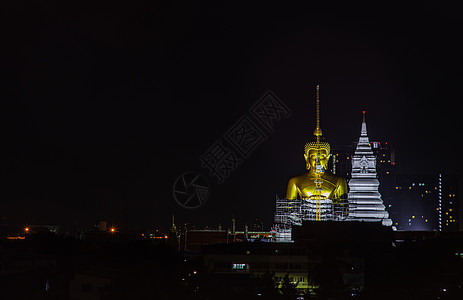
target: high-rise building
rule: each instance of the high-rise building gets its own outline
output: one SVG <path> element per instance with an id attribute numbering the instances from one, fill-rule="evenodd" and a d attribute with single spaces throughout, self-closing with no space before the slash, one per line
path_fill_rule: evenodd
<path id="1" fill-rule="evenodd" d="M 437 221 L 438 223 L 436 201 L 438 196 L 437 177 L 432 175 L 397 175 L 392 173 L 384 175 L 382 182 L 383 184 L 382 191 L 384 199 L 391 217 L 397 229 L 402 230 L 417 230 L 422 231 L 437 230 Z"/>
<path id="2" fill-rule="evenodd" d="M 345 146 L 343 147 L 336 147 L 332 149 L 331 158 L 329 162 L 328 168 L 333 174 L 344 177 L 349 180 L 351 171 L 351 158 L 353 151 L 351 146 Z"/>
<path id="3" fill-rule="evenodd" d="M 378 169 L 381 168 L 388 166 L 392 166 L 396 164 L 396 159 L 395 150 L 391 145 L 390 143 L 386 142 L 371 142 L 372 150 L 374 154 L 377 158 L 377 165 Z"/>
<path id="4" fill-rule="evenodd" d="M 458 184 L 458 177 L 454 175 L 447 175 L 443 174 L 433 175 L 400 174 L 386 173 L 383 178 L 382 183 L 382 190 L 383 198 L 394 224 L 399 230 L 426 231 L 458 231 L 459 223 L 459 206 L 458 199 L 459 195 Z"/>
<path id="5" fill-rule="evenodd" d="M 365 117 L 365 112 L 363 112 L 363 120 L 361 128 L 361 134 L 354 154 L 351 159 L 352 165 L 351 179 L 349 181 L 349 191 L 348 195 L 349 209 L 349 219 L 355 221 L 380 222 L 386 226 L 391 226 L 393 222 L 389 219 L 389 215 L 385 208 L 379 192 L 379 182 L 377 178 L 376 165 L 376 157 L 373 152 L 368 138 Z"/>
<path id="6" fill-rule="evenodd" d="M 459 193 L 459 180 L 458 176 L 454 175 L 449 175 L 439 174 L 438 185 L 439 197 L 438 195 L 439 221 L 439 231 L 459 231 L 459 202 L 458 200 L 460 196 Z"/>

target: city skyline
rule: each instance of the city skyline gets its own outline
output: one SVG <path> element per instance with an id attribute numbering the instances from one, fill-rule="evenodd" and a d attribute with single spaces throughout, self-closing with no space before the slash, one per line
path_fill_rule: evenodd
<path id="1" fill-rule="evenodd" d="M 441 11 L 423 8 L 422 14 L 412 17 L 398 14 L 393 23 L 387 15 L 363 14 L 356 15 L 338 14 L 322 15 L 282 10 L 270 7 L 241 12 L 234 9 L 178 6 L 174 15 L 167 7 L 159 11 L 159 23 L 150 21 L 155 8 L 134 5 L 130 10 L 114 5 L 100 18 L 103 7 L 94 8 L 95 14 L 82 9 L 69 9 L 67 18 L 51 13 L 53 4 L 45 4 L 37 15 L 47 16 L 45 23 L 31 15 L 28 24 L 32 24 L 24 46 L 24 55 L 12 54 L 11 74 L 19 73 L 15 61 L 24 66 L 21 84 L 9 84 L 10 78 L 4 81 L 9 89 L 22 91 L 1 114 L 3 141 L 2 193 L 0 205 L 1 217 L 14 224 L 85 224 L 102 220 L 115 221 L 122 229 L 128 219 L 128 228 L 139 229 L 168 224 L 173 212 L 179 220 L 218 225 L 234 217 L 241 220 L 261 219 L 269 227 L 273 218 L 275 195 L 284 196 L 287 180 L 295 174 L 304 172 L 303 146 L 312 133 L 315 116 L 313 106 L 315 85 L 320 83 L 321 113 L 320 120 L 324 135 L 332 147 L 352 144 L 359 136 L 362 111 L 366 111 L 370 140 L 392 142 L 396 151 L 396 168 L 408 174 L 457 174 L 462 179 L 461 157 L 457 152 L 463 145 L 458 136 L 458 101 L 462 96 L 459 84 L 461 65 L 461 48 L 456 41 L 458 16 L 444 17 Z M 249 115 L 249 110 L 270 89 L 292 113 L 277 122 L 265 134 L 265 139 L 243 160 L 223 183 L 217 183 L 201 165 L 201 156 L 241 118 Z M 186 171 L 200 171 L 211 184 L 209 197 L 203 206 L 194 210 L 184 209 L 176 203 L 172 191 L 175 180 Z"/>

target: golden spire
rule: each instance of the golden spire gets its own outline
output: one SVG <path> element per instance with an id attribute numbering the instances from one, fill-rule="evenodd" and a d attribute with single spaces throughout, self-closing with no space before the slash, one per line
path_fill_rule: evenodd
<path id="1" fill-rule="evenodd" d="M 316 89 L 316 128 L 314 131 L 314 135 L 318 137 L 317 138 L 320 136 L 322 136 L 322 132 L 320 126 L 319 109 L 319 101 L 320 103 L 319 96 L 319 84 L 317 84 Z"/>
<path id="2" fill-rule="evenodd" d="M 306 153 L 307 154 L 309 150 L 318 150 L 324 149 L 329 155 L 330 149 L 329 143 L 325 142 L 323 137 L 322 136 L 322 131 L 320 127 L 320 109 L 319 88 L 319 84 L 317 84 L 316 89 L 317 93 L 316 94 L 316 127 L 313 133 L 313 134 L 315 138 L 308 142 L 306 144 L 304 148 L 304 153 Z"/>

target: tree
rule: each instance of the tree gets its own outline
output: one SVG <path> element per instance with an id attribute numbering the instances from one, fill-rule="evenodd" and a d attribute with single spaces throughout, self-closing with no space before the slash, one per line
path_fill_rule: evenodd
<path id="1" fill-rule="evenodd" d="M 281 286 L 280 290 L 283 296 L 288 299 L 295 299 L 298 294 L 297 285 L 298 287 L 299 281 L 295 282 L 292 282 L 289 277 L 289 273 L 285 273 L 287 274 L 283 277 Z"/>

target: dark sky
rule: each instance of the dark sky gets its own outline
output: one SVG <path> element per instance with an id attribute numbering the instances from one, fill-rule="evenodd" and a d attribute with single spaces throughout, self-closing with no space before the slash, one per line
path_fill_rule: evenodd
<path id="1" fill-rule="evenodd" d="M 396 148 L 398 169 L 410 173 L 443 173 L 461 174 L 461 135 L 458 129 L 462 96 L 462 66 L 460 37 L 461 17 L 450 9 L 432 7 L 341 9 L 327 13 L 301 7 L 184 5 L 178 2 L 159 6 L 156 1 L 99 4 L 95 2 L 63 6 L 60 1 L 50 1 L 27 8 L 13 7 L 23 17 L 6 22 L 8 45 L 2 51 L 7 72 L 3 78 L 2 89 L 8 92 L 0 113 L 2 141 L 0 212 L 12 224 L 89 224 L 103 218 L 122 227 L 125 196 L 129 228 L 138 229 L 166 225 L 173 211 L 181 222 L 228 226 L 233 214 L 241 224 L 259 218 L 268 228 L 272 222 L 276 195 L 284 196 L 288 178 L 304 171 L 303 145 L 312 135 L 315 121 L 314 104 L 316 83 L 321 85 L 321 128 L 332 147 L 350 144 L 359 137 L 362 111 L 366 110 L 370 140 L 390 141 Z M 291 116 L 274 124 L 273 133 L 220 185 L 210 176 L 211 194 L 206 204 L 197 210 L 184 210 L 173 200 L 172 187 L 175 179 L 185 171 L 199 171 L 208 174 L 200 165 L 199 157 L 231 128 L 267 90 L 272 90 L 291 110 Z"/>

